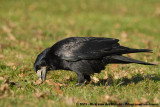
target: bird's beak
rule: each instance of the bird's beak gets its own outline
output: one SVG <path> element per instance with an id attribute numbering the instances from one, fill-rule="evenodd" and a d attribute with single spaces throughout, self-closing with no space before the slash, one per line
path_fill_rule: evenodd
<path id="1" fill-rule="evenodd" d="M 39 80 L 39 78 L 42 79 L 42 81 L 45 81 L 46 79 L 47 71 L 47 67 L 41 67 L 41 69 L 37 71 L 37 76 Z"/>

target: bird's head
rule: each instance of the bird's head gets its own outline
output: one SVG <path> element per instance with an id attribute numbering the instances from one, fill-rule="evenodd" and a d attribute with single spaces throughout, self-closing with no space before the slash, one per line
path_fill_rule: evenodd
<path id="1" fill-rule="evenodd" d="M 45 57 L 47 53 L 50 49 L 51 48 L 48 48 L 46 49 L 38 55 L 34 64 L 34 68 L 37 74 L 38 80 L 39 78 L 42 79 L 43 82 L 46 78 L 47 73 L 50 69 L 49 65 L 48 65 L 46 60 Z"/>

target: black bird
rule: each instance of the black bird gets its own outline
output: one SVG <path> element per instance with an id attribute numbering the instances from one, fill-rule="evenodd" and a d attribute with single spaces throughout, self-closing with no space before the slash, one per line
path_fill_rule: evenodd
<path id="1" fill-rule="evenodd" d="M 62 40 L 54 44 L 53 46 L 46 49 L 41 53 L 38 55 L 36 60 L 34 64 L 34 68 L 37 74 L 38 78 L 40 78 L 44 81 L 46 79 L 46 75 L 49 70 L 61 70 L 59 69 L 74 71 L 77 75 L 78 79 L 78 83 L 76 85 L 83 83 L 86 79 L 86 81 L 90 81 L 90 75 L 95 73 L 99 73 L 104 69 L 107 64 L 118 63 L 123 64 L 134 63 L 146 65 L 153 65 L 155 64 L 148 63 L 141 61 L 122 56 L 122 54 L 134 53 L 141 52 L 149 52 L 153 50 L 143 49 L 134 49 L 122 46 L 118 43 L 118 39 L 109 38 L 95 37 L 71 37 Z"/>

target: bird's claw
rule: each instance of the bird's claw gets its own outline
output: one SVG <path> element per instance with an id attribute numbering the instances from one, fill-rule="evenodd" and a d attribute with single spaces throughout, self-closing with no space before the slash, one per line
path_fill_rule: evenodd
<path id="1" fill-rule="evenodd" d="M 78 83 L 74 84 L 77 86 L 81 85 L 81 87 L 85 86 L 87 83 L 87 81 L 83 82 L 85 83 Z"/>
<path id="2" fill-rule="evenodd" d="M 76 83 L 75 85 L 77 86 L 81 84 L 82 83 Z"/>
<path id="3" fill-rule="evenodd" d="M 77 83 L 74 85 L 82 87 L 85 86 L 85 83 Z"/>

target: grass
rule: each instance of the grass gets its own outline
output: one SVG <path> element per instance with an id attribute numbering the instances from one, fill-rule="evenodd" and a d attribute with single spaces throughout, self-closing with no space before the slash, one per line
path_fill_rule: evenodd
<path id="1" fill-rule="evenodd" d="M 52 45 L 63 38 L 74 36 L 78 36 L 91 37 L 89 36 L 119 38 L 121 44 L 133 48 L 146 48 L 153 49 L 153 53 L 129 54 L 130 57 L 149 62 L 160 63 L 160 28 L 159 24 L 160 14 L 160 0 L 131 0 L 127 1 L 123 0 L 107 0 L 109 1 L 101 0 L 81 0 L 77 1 L 73 0 L 46 0 L 48 1 L 41 0 L 37 1 L 27 0 L 1 0 L 0 11 L 0 90 L 0 106 L 68 106 L 75 106 L 76 102 L 95 103 L 129 103 L 133 104 L 146 103 L 158 104 L 160 101 L 160 66 L 147 66 L 135 64 L 123 65 L 109 65 L 99 74 L 92 75 L 92 83 L 89 84 L 83 87 L 76 87 L 77 78 L 74 72 L 66 71 L 49 71 L 47 78 L 47 82 L 39 85 L 35 84 L 36 79 L 36 74 L 33 68 L 33 64 L 38 54 L 44 49 Z M 97 82 L 94 81 L 98 78 Z"/>

